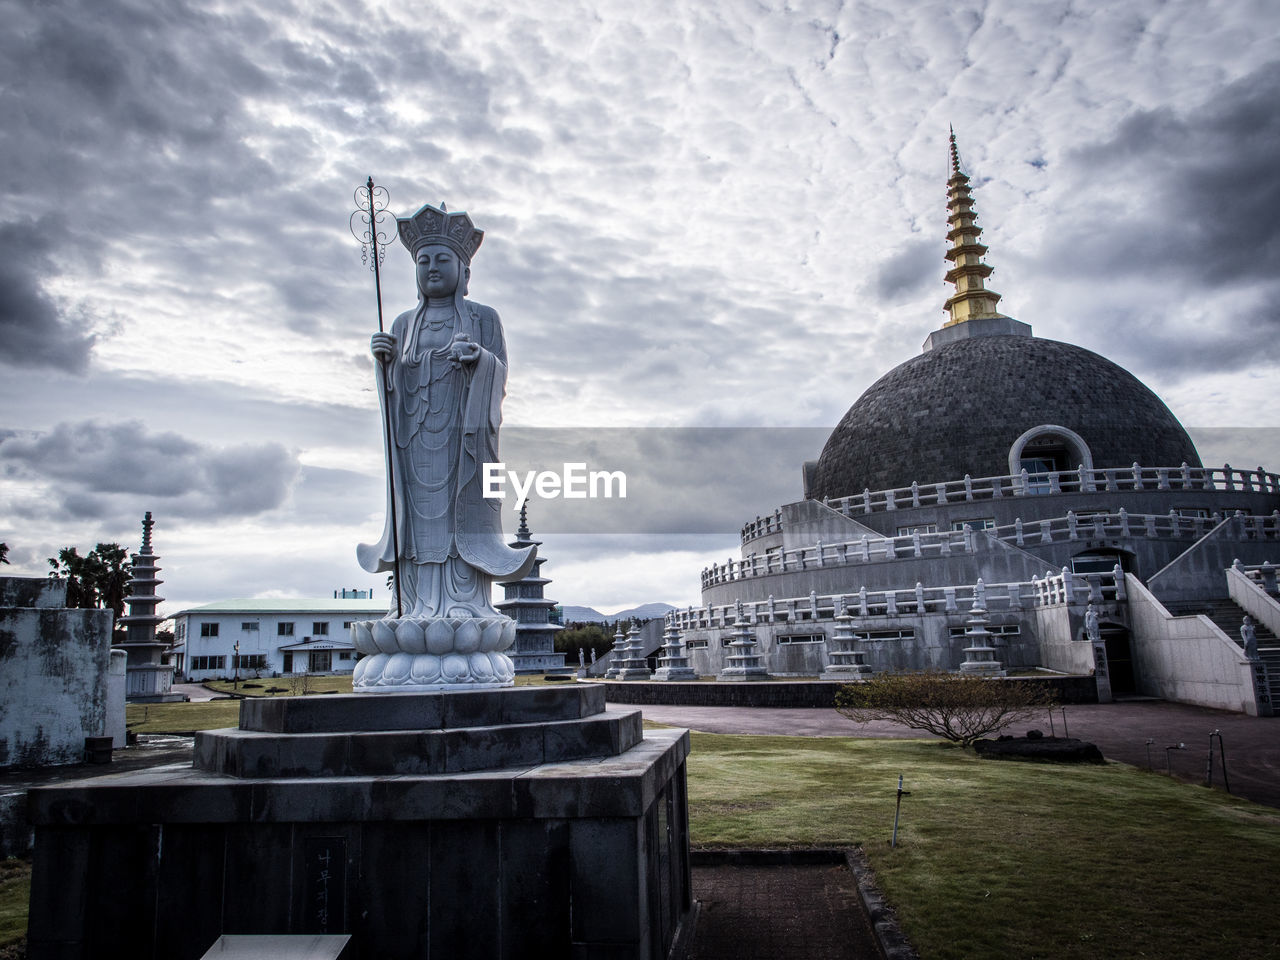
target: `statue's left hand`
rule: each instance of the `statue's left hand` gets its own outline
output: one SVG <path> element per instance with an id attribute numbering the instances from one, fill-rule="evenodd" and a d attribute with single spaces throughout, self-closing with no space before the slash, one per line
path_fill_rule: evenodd
<path id="1" fill-rule="evenodd" d="M 479 358 L 481 350 L 479 345 L 471 341 L 469 336 L 463 332 L 455 335 L 450 347 L 449 359 L 457 365 L 473 365 Z"/>

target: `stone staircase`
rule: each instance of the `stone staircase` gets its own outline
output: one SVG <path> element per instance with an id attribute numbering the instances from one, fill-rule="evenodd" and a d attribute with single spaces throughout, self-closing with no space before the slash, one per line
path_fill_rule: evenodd
<path id="1" fill-rule="evenodd" d="M 1176 616 L 1185 616 L 1201 614 L 1207 616 L 1235 642 L 1240 643 L 1240 629 L 1246 611 L 1232 600 L 1224 598 L 1166 604 L 1168 611 Z M 1255 622 L 1259 654 L 1266 666 L 1268 688 L 1272 704 L 1280 704 L 1280 638 L 1262 624 Z"/>

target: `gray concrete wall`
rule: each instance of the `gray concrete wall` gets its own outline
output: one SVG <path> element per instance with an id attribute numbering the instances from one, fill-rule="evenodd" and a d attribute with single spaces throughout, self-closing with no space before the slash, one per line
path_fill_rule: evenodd
<path id="1" fill-rule="evenodd" d="M 990 499 L 906 508 L 863 515 L 854 514 L 854 520 L 884 535 L 894 535 L 899 527 L 935 523 L 940 530 L 949 529 L 952 520 L 993 518 L 997 526 L 1014 523 L 1018 517 L 1027 522 L 1066 516 L 1068 512 L 1118 511 L 1121 507 L 1131 514 L 1168 514 L 1170 510 L 1201 508 L 1227 516 L 1239 510 L 1256 515 L 1269 514 L 1280 507 L 1280 498 L 1273 494 L 1238 491 L 1177 490 L 1103 490 L 1090 493 L 1048 494 Z"/>
<path id="2" fill-rule="evenodd" d="M 1247 565 L 1280 562 L 1280 546 L 1273 542 L 1247 540 L 1242 535 L 1242 526 L 1236 517 L 1229 517 L 1146 581 L 1152 593 L 1164 603 L 1226 597 L 1227 588 L 1223 573 L 1237 558 Z"/>
<path id="3" fill-rule="evenodd" d="M 972 585 L 980 578 L 987 583 L 1028 582 L 1034 576 L 1043 576 L 1052 567 L 1025 551 L 985 535 L 977 535 L 973 553 L 955 553 L 948 557 L 934 556 L 856 561 L 840 565 L 830 562 L 820 567 L 815 562 L 802 570 L 792 570 L 716 584 L 702 591 L 703 605 L 729 605 L 740 599 L 745 602 L 766 600 L 770 596 L 781 598 L 807 597 L 812 590 L 819 595 L 838 594 L 854 595 L 863 585 L 870 591 L 894 589 L 909 590 L 918 582 L 928 587 L 948 585 Z"/>
<path id="4" fill-rule="evenodd" d="M 854 631 L 913 631 L 913 639 L 873 639 L 860 642 L 860 648 L 873 672 L 895 672 L 928 669 L 956 670 L 964 659 L 965 638 L 950 636 L 951 627 L 964 627 L 967 613 L 943 615 L 855 618 Z M 828 648 L 836 623 L 831 618 L 790 623 L 758 624 L 752 626 L 764 668 L 772 675 L 819 676 L 829 662 Z M 993 636 L 998 658 L 1008 670 L 1041 666 L 1038 624 L 1029 610 L 1016 613 L 992 613 L 989 625 L 1019 624 L 1020 634 L 1016 637 Z M 715 675 L 725 666 L 725 641 L 731 638 L 733 627 L 691 629 L 684 637 L 685 642 L 707 640 L 707 647 L 689 650 L 690 665 L 700 676 Z M 786 636 L 824 634 L 827 643 L 785 643 L 778 640 Z"/>
<path id="5" fill-rule="evenodd" d="M 37 578 L 0 578 L 0 767 L 31 767 L 83 762 L 85 737 L 103 735 L 107 728 L 108 679 L 113 612 L 106 610 L 65 609 L 65 584 Z"/>
<path id="6" fill-rule="evenodd" d="M 1265 592 L 1263 588 L 1251 580 L 1243 573 L 1231 567 L 1226 572 L 1229 594 L 1232 600 L 1258 623 L 1264 626 L 1274 634 L 1280 637 L 1280 602 Z"/>
<path id="7" fill-rule="evenodd" d="M 1244 659 L 1241 647 L 1205 616 L 1171 616 L 1159 600 L 1132 574 L 1126 576 L 1135 680 L 1140 692 L 1173 701 L 1258 715 L 1258 706 L 1251 665 Z"/>

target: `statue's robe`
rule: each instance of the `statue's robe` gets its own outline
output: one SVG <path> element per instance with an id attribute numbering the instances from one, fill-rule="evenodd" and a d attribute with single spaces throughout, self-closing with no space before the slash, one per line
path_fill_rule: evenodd
<path id="1" fill-rule="evenodd" d="M 392 569 L 394 560 L 390 505 L 394 497 L 405 615 L 447 615 L 452 602 L 483 615 L 490 612 L 489 586 L 494 578 L 521 579 L 533 567 L 535 548 L 510 548 L 503 540 L 501 521 L 502 500 L 483 498 L 483 464 L 499 461 L 498 440 L 507 369 L 505 344 L 499 317 L 492 308 L 458 298 L 461 305 L 451 322 L 432 328 L 424 305 L 397 318 L 391 330 L 396 340 L 396 355 L 377 371 L 384 418 L 390 419 L 392 447 L 388 452 L 387 522 L 380 542 L 357 546 L 358 561 L 369 573 Z M 457 365 L 448 359 L 450 345 L 457 333 L 464 333 L 482 349 L 474 365 Z"/>

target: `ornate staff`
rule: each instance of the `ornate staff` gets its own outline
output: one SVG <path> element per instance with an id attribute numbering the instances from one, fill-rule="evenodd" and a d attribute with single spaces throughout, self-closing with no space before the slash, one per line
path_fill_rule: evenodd
<path id="1" fill-rule="evenodd" d="M 397 225 L 395 216 L 387 209 L 389 194 L 385 187 L 374 185 L 371 175 L 365 184 L 355 191 L 356 209 L 350 219 L 351 233 L 362 245 L 362 262 L 371 264 L 375 277 L 379 333 L 384 332 L 380 279 L 380 264 L 385 252 L 385 245 L 396 235 Z M 384 425 L 384 436 L 387 452 L 388 481 L 390 486 L 390 518 L 393 552 L 393 572 L 397 619 L 403 616 L 401 593 L 394 468 L 395 450 L 392 433 L 390 399 L 387 395 L 388 372 L 386 360 L 381 360 L 381 369 L 384 388 L 380 396 Z"/>

